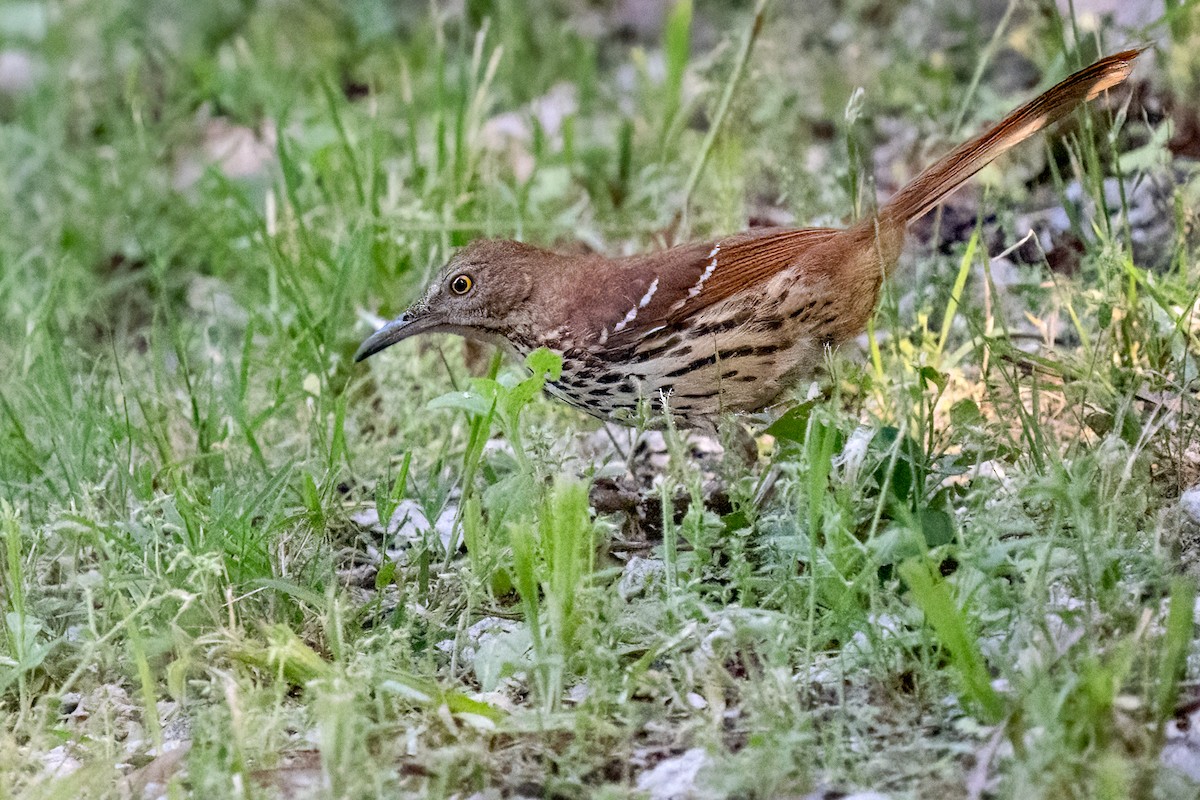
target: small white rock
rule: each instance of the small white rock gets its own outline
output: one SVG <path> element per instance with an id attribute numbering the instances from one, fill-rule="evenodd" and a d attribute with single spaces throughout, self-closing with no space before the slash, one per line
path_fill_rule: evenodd
<path id="1" fill-rule="evenodd" d="M 448 504 L 437 517 L 436 522 L 431 524 L 420 503 L 411 499 L 404 499 L 399 502 L 387 526 L 386 533 L 395 538 L 393 547 L 398 548 L 421 542 L 431 531 L 436 533 L 444 548 L 449 547 L 451 540 L 458 509 L 456 504 Z M 350 515 L 351 521 L 366 529 L 382 532 L 377 509 L 373 505 L 364 507 Z"/>
<path id="2" fill-rule="evenodd" d="M 397 506 L 388 524 L 387 532 L 395 536 L 398 543 L 409 543 L 421 541 L 427 533 L 431 531 L 432 527 L 421 505 L 414 500 L 407 499 L 401 501 Z"/>
<path id="3" fill-rule="evenodd" d="M 696 796 L 696 780 L 700 771 L 711 762 L 707 752 L 701 748 L 692 748 L 680 755 L 660 762 L 654 768 L 639 775 L 636 786 L 637 791 L 647 793 L 652 800 L 683 800 Z"/>
<path id="4" fill-rule="evenodd" d="M 1180 507 L 1187 516 L 1196 524 L 1200 524 L 1200 484 L 1185 491 L 1181 496 L 1179 501 Z"/>
<path id="5" fill-rule="evenodd" d="M 1160 760 L 1163 765 L 1182 774 L 1194 783 L 1200 783 L 1200 752 L 1184 743 L 1180 742 L 1175 742 L 1166 744 L 1161 753 Z"/>
<path id="6" fill-rule="evenodd" d="M 43 769 L 43 774 L 47 777 L 60 778 L 69 775 L 82 767 L 82 763 L 71 755 L 66 745 L 60 745 L 43 754 L 41 758 Z"/>
<path id="7" fill-rule="evenodd" d="M 37 69 L 33 57 L 26 51 L 14 49 L 0 50 L 0 94 L 17 95 L 31 90 L 35 84 Z"/>
<path id="8" fill-rule="evenodd" d="M 650 559 L 639 556 L 633 556 L 627 563 L 618 582 L 617 590 L 621 598 L 627 601 L 644 593 L 651 587 L 660 583 L 665 575 L 665 563 L 658 559 Z"/>

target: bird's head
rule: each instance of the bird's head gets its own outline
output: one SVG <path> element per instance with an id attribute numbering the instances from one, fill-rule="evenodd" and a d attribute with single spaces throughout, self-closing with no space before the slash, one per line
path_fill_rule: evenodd
<path id="1" fill-rule="evenodd" d="M 420 333 L 448 332 L 495 343 L 515 345 L 514 336 L 522 327 L 526 301 L 530 296 L 540 263 L 553 255 L 532 246 L 505 240 L 479 240 L 459 251 L 443 268 L 421 297 L 397 318 L 387 323 L 364 341 L 355 355 L 355 362 L 360 361 L 398 342 Z"/>

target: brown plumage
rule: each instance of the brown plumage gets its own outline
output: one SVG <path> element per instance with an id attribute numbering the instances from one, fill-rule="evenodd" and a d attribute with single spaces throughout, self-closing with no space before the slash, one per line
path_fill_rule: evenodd
<path id="1" fill-rule="evenodd" d="M 882 280 L 895 269 L 907 227 L 998 156 L 1126 78 L 1139 51 L 1126 51 L 1103 59 L 1074 74 L 1014 112 L 985 133 L 961 145 L 909 182 L 874 216 L 845 229 L 755 229 L 710 242 L 682 245 L 665 251 L 615 259 L 598 256 L 567 256 L 512 241 L 486 240 L 473 243 L 454 256 L 418 302 L 362 343 L 356 361 L 419 332 L 448 331 L 501 344 L 523 355 L 543 345 L 564 355 L 563 376 L 547 387 L 549 392 L 602 419 L 632 420 L 640 398 L 670 411 L 682 425 L 705 425 L 722 411 L 755 411 L 771 405 L 790 386 L 816 369 L 826 350 L 861 332 L 874 310 Z"/>

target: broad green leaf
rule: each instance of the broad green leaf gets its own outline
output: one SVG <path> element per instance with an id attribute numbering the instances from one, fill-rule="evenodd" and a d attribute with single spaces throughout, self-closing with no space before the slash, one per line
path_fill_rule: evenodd
<path id="1" fill-rule="evenodd" d="M 485 381 L 474 381 L 471 390 L 446 393 L 430 400 L 427 406 L 430 410 L 445 409 L 452 409 L 464 411 L 475 416 L 484 416 L 489 413 L 496 401 L 496 390 L 494 385 L 489 387 Z"/>
<path id="2" fill-rule="evenodd" d="M 802 443 L 806 435 L 809 418 L 816 404 L 816 400 L 808 400 L 789 409 L 766 429 L 765 433 L 775 438 L 798 443 Z"/>

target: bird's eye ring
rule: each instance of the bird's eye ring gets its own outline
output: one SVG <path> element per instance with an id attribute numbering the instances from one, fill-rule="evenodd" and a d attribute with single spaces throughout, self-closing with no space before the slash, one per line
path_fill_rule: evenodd
<path id="1" fill-rule="evenodd" d="M 473 288 L 473 281 L 468 275 L 460 274 L 451 279 L 449 286 L 452 293 L 459 296 L 467 294 Z"/>

